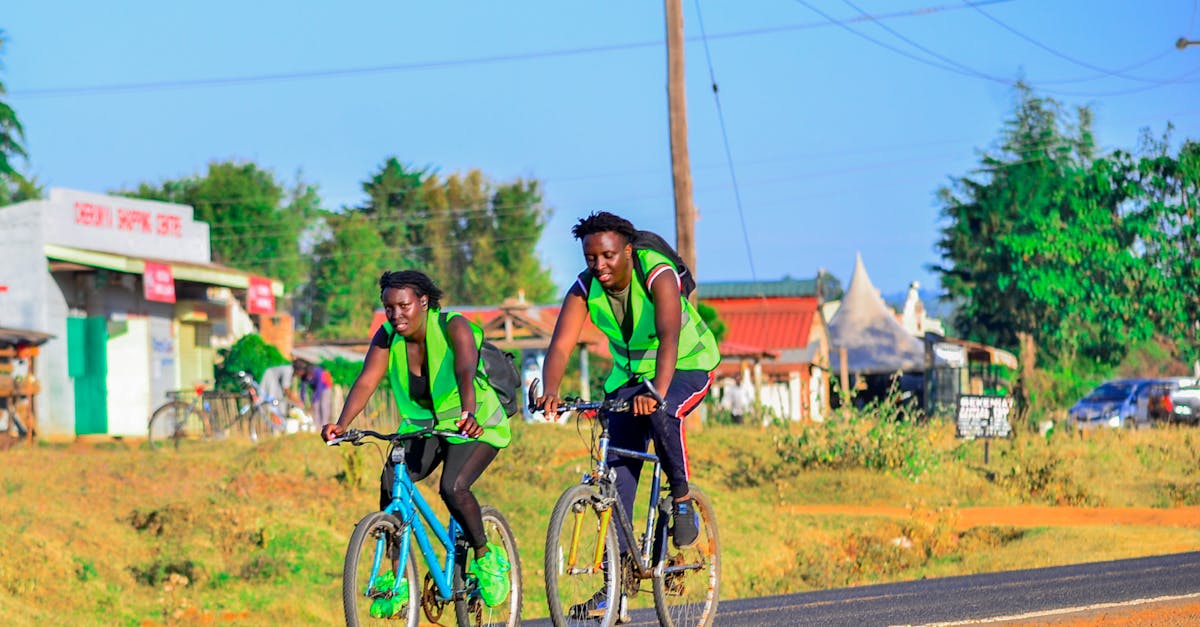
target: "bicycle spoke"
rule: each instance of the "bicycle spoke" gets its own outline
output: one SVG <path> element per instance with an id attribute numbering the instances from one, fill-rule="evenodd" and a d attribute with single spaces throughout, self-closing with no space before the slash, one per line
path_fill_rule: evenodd
<path id="1" fill-rule="evenodd" d="M 692 492 L 694 505 L 700 521 L 698 538 L 694 545 L 685 549 L 676 548 L 668 538 L 667 553 L 661 564 L 662 573 L 653 580 L 655 603 L 661 625 L 678 627 L 687 627 L 711 625 L 715 614 L 719 592 L 720 564 L 720 545 L 715 516 L 711 503 L 703 493 L 693 487 Z"/>
<path id="2" fill-rule="evenodd" d="M 556 625 L 609 625 L 615 621 L 619 602 L 620 576 L 615 521 L 609 519 L 607 524 L 593 506 L 596 489 L 580 485 L 568 489 L 560 498 L 553 511 L 547 532 L 545 560 L 546 589 L 552 618 Z M 606 526 L 607 532 L 601 535 L 601 528 Z"/>
<path id="3" fill-rule="evenodd" d="M 398 559 L 400 524 L 393 516 L 379 512 L 367 516 L 357 525 L 348 545 L 343 575 L 343 601 L 347 625 L 388 625 L 405 624 L 415 627 L 420 613 L 420 594 L 415 555 L 411 551 L 399 574 L 395 572 L 398 566 L 393 560 Z M 399 584 L 394 583 L 397 576 L 402 580 Z"/>

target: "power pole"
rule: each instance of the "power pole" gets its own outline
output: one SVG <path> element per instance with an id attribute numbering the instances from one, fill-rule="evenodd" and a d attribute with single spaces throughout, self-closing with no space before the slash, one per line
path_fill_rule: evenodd
<path id="1" fill-rule="evenodd" d="M 693 274 L 697 273 L 694 230 L 695 214 L 694 210 L 687 137 L 683 18 L 681 0 L 665 0 L 668 71 L 668 83 L 669 125 L 676 226 L 676 249 Z M 695 300 L 694 292 L 690 299 Z"/>

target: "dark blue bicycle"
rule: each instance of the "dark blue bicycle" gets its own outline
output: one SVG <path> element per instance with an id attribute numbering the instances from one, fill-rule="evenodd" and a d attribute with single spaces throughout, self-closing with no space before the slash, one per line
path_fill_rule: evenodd
<path id="1" fill-rule="evenodd" d="M 414 438 L 457 436 L 457 432 L 442 432 L 429 429 L 407 434 L 383 434 L 372 431 L 353 429 L 327 443 L 333 446 L 345 442 L 358 446 L 368 437 L 389 443 L 387 462 L 393 466 L 395 480 L 392 490 L 392 501 L 384 510 L 368 514 L 356 525 L 348 544 L 343 573 L 343 604 L 348 627 L 402 621 L 410 627 L 417 627 L 422 609 L 430 622 L 438 623 L 447 606 L 452 605 L 458 625 L 519 625 L 522 604 L 520 560 L 514 534 L 508 522 L 498 510 L 489 506 L 480 507 L 488 542 L 503 548 L 510 564 L 510 583 L 507 597 L 503 603 L 490 607 L 483 602 L 475 577 L 468 572 L 469 547 L 459 524 L 451 516 L 448 525 L 442 524 L 408 475 L 403 442 Z M 413 550 L 414 537 L 427 568 L 424 580 L 418 580 L 417 551 Z"/>

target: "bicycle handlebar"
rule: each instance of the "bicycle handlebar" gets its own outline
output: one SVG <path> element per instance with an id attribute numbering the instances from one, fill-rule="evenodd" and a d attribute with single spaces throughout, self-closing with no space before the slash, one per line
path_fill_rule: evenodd
<path id="1" fill-rule="evenodd" d="M 364 444 L 361 440 L 366 437 L 371 437 L 379 440 L 391 442 L 428 437 L 469 437 L 457 431 L 436 430 L 432 428 L 426 428 L 418 431 L 401 434 L 397 433 L 386 434 L 370 430 L 348 429 L 340 436 L 326 441 L 327 446 L 335 446 L 345 442 L 357 446 Z"/>
<path id="2" fill-rule="evenodd" d="M 631 403 L 625 399 L 613 399 L 601 401 L 585 401 L 576 397 L 564 397 L 557 409 L 556 413 L 560 414 L 573 411 L 604 410 L 619 412 L 630 411 Z M 545 409 L 536 407 L 537 396 L 536 391 L 541 379 L 533 379 L 528 389 L 528 407 L 531 412 L 541 412 Z M 653 386 L 646 385 L 653 391 Z M 658 396 L 656 390 L 653 395 Z"/>

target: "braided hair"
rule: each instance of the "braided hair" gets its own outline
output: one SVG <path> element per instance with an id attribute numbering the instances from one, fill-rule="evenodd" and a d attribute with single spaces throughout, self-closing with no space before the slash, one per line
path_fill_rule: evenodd
<path id="1" fill-rule="evenodd" d="M 381 275 L 379 282 L 381 293 L 385 290 L 391 288 L 411 288 L 417 296 L 427 298 L 429 309 L 440 309 L 440 299 L 443 293 L 426 274 L 415 270 L 403 270 L 401 271 L 386 271 Z"/>
<path id="2" fill-rule="evenodd" d="M 627 242 L 631 242 L 637 230 L 631 222 L 621 217 L 606 211 L 601 211 L 593 213 L 585 218 L 581 218 L 572 228 L 572 235 L 579 240 L 583 240 L 586 236 L 603 232 L 614 232 L 624 237 Z"/>

